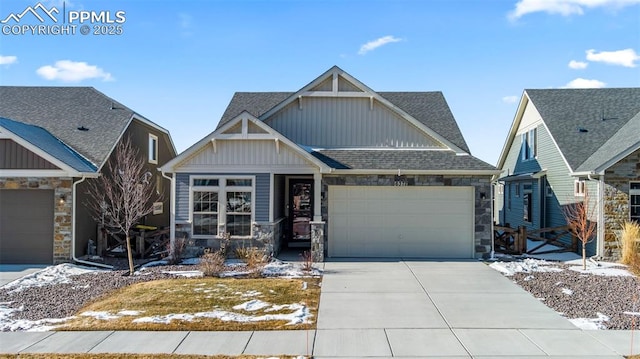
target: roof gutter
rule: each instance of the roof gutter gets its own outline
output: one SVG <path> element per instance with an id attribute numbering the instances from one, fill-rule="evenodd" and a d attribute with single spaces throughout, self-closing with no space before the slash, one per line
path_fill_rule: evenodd
<path id="1" fill-rule="evenodd" d="M 388 169 L 335 169 L 330 173 L 337 175 L 372 174 L 395 175 L 463 175 L 467 176 L 474 175 L 498 175 L 502 172 L 499 170 L 412 170 L 394 169 L 396 170 Z"/>
<path id="2" fill-rule="evenodd" d="M 88 265 L 101 267 L 111 269 L 114 267 L 109 265 L 98 263 L 81 260 L 77 258 L 75 253 L 76 245 L 76 219 L 77 189 L 77 185 L 82 182 L 86 180 L 87 176 L 83 176 L 80 180 L 73 182 L 72 189 L 72 251 L 72 261 Z"/>

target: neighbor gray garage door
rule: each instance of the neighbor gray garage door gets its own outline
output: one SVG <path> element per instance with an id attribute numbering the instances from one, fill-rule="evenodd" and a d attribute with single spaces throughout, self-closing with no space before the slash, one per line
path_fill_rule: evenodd
<path id="1" fill-rule="evenodd" d="M 53 235 L 54 195 L 53 190 L 0 190 L 0 263 L 5 264 L 50 264 L 53 260 Z"/>
<path id="2" fill-rule="evenodd" d="M 474 254 L 474 191 L 473 187 L 416 186 L 412 187 L 372 186 L 329 186 L 329 224 L 328 255 L 336 257 L 399 257 L 450 258 L 472 258 Z"/>

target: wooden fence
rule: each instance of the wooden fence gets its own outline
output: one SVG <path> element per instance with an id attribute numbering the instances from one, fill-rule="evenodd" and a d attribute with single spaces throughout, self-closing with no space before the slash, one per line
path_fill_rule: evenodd
<path id="1" fill-rule="evenodd" d="M 509 254 L 514 254 L 518 255 L 525 254 L 540 254 L 564 252 L 578 252 L 578 239 L 572 234 L 569 226 L 552 227 L 532 230 L 527 230 L 526 226 L 520 226 L 516 228 L 512 228 L 507 226 L 494 226 L 494 247 L 495 251 Z M 531 249 L 527 249 L 527 240 L 531 240 L 538 243 Z M 559 240 L 564 236 L 571 236 L 571 244 Z M 558 247 L 557 249 L 545 249 L 545 245 L 552 245 Z"/>

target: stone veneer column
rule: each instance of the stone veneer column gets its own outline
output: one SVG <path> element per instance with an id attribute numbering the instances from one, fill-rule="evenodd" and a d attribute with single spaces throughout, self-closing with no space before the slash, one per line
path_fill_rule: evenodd
<path id="1" fill-rule="evenodd" d="M 313 262 L 324 262 L 324 245 L 325 237 L 324 239 L 325 227 L 325 222 L 318 222 L 314 221 L 310 222 L 311 238 L 311 253 L 313 257 Z"/>

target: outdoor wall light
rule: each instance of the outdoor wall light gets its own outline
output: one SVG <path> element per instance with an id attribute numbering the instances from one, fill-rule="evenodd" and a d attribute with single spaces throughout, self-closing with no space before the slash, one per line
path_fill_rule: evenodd
<path id="1" fill-rule="evenodd" d="M 62 194 L 61 196 L 60 194 L 59 200 L 59 204 L 62 205 L 66 202 L 66 195 Z"/>
<path id="2" fill-rule="evenodd" d="M 485 200 L 486 198 L 486 193 L 484 192 L 480 192 L 480 198 L 481 200 Z"/>

